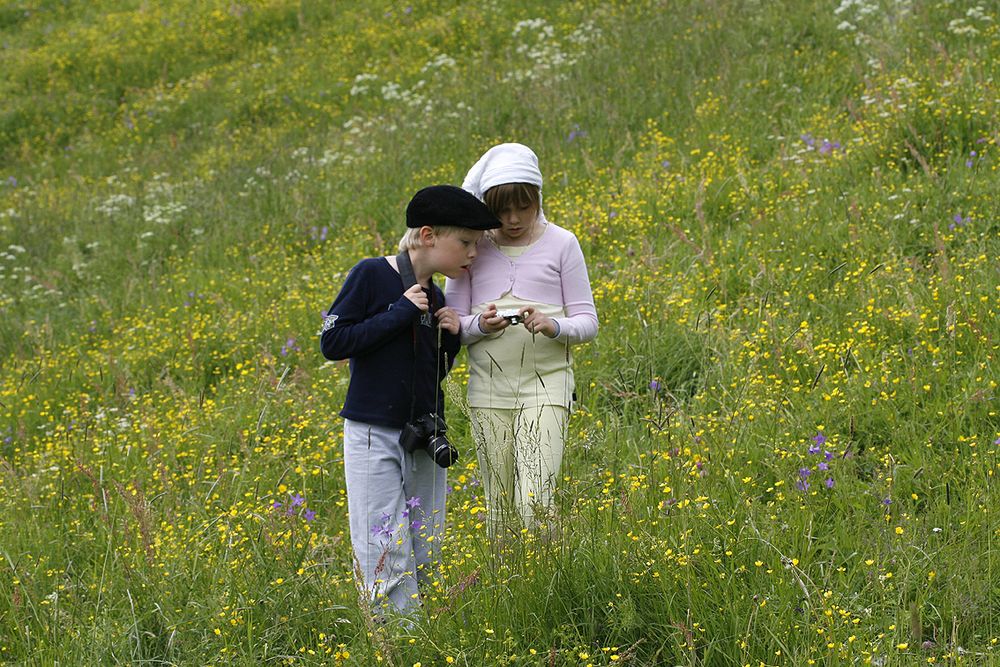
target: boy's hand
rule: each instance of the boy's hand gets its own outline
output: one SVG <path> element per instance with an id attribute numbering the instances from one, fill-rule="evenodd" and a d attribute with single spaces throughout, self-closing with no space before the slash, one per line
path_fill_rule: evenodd
<path id="1" fill-rule="evenodd" d="M 497 313 L 496 305 L 491 303 L 486 308 L 480 315 L 479 326 L 482 331 L 487 334 L 496 333 L 506 328 L 510 325 L 509 321 L 501 317 Z"/>
<path id="2" fill-rule="evenodd" d="M 532 307 L 528 306 L 521 309 L 521 314 L 525 328 L 532 333 L 541 333 L 550 338 L 556 337 L 557 331 L 557 324 L 549 317 Z"/>
<path id="3" fill-rule="evenodd" d="M 403 296 L 407 298 L 423 312 L 427 312 L 429 308 L 428 298 L 422 286 L 418 283 L 412 286 L 404 292 Z"/>
<path id="4" fill-rule="evenodd" d="M 439 327 L 455 335 L 459 334 L 460 328 L 460 321 L 456 312 L 451 307 L 443 307 L 436 311 L 435 316 L 437 318 Z"/>

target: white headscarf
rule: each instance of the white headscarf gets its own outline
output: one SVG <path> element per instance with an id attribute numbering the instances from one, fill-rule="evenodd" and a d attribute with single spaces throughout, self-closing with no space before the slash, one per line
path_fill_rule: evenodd
<path id="1" fill-rule="evenodd" d="M 541 192 L 543 180 L 538 164 L 538 159 L 535 153 L 528 147 L 518 143 L 505 143 L 494 146 L 485 153 L 468 172 L 462 184 L 462 188 L 483 201 L 485 192 L 494 186 L 512 183 L 525 183 L 536 185 Z M 541 199 L 539 205 L 539 215 L 541 215 Z"/>

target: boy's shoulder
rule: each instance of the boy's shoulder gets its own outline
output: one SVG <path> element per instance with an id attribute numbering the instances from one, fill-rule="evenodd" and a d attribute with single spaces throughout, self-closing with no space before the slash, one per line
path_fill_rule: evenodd
<path id="1" fill-rule="evenodd" d="M 388 268 L 388 264 L 384 257 L 371 257 L 364 258 L 359 261 L 350 269 L 349 274 L 367 275 L 382 270 L 383 266 Z"/>

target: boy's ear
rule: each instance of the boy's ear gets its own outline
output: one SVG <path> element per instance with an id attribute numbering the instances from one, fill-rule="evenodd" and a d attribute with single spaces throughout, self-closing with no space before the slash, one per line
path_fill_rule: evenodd
<path id="1" fill-rule="evenodd" d="M 427 225 L 420 227 L 419 235 L 422 246 L 426 247 L 433 246 L 436 239 L 436 235 L 433 227 Z"/>

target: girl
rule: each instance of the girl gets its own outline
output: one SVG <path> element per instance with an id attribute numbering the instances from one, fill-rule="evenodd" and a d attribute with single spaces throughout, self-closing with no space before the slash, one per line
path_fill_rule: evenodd
<path id="1" fill-rule="evenodd" d="M 458 278 L 446 281 L 446 302 L 459 314 L 461 341 L 468 346 L 470 370 L 468 394 L 473 429 L 492 529 L 496 529 L 505 514 L 510 513 L 529 525 L 534 522 L 536 510 L 548 510 L 562 461 L 566 427 L 573 396 L 573 375 L 570 345 L 593 340 L 599 326 L 584 257 L 575 235 L 545 219 L 541 204 L 542 176 L 535 153 L 523 144 L 509 143 L 492 147 L 469 171 L 462 187 L 484 201 L 501 222 L 501 227 L 482 237 L 474 264 Z"/>

